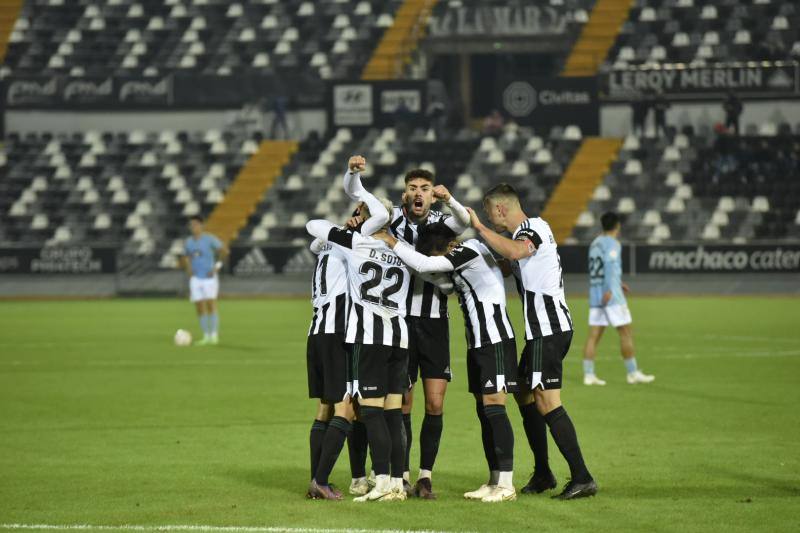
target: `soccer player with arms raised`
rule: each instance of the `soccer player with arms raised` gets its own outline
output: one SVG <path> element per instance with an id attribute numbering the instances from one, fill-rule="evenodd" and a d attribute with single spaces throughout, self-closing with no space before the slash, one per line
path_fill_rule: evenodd
<path id="1" fill-rule="evenodd" d="M 406 395 L 403 412 L 407 443 L 407 455 L 410 451 L 412 439 L 411 420 L 415 383 L 421 374 L 425 399 L 425 414 L 420 433 L 420 472 L 413 494 L 426 499 L 435 499 L 431 483 L 432 470 L 437 455 L 443 427 L 443 404 L 448 382 L 451 377 L 449 343 L 449 329 L 446 295 L 431 278 L 414 274 L 411 279 L 411 287 L 405 302 L 409 332 L 409 365 L 408 374 L 412 387 Z M 413 169 L 406 174 L 402 206 L 395 206 L 391 213 L 389 233 L 396 238 L 413 246 L 417 240 L 419 226 L 442 222 L 457 234 L 461 234 L 469 224 L 469 216 L 465 208 L 453 198 L 444 186 L 436 185 L 434 175 L 425 169 Z M 353 199 L 363 198 L 364 190 L 358 173 L 353 173 L 350 179 L 346 179 L 345 190 Z M 435 200 L 442 200 L 453 212 L 452 216 L 430 209 Z M 407 456 L 404 477 L 408 480 L 409 460 Z"/>
<path id="2" fill-rule="evenodd" d="M 307 342 L 307 362 L 309 397 L 319 399 L 316 415 L 311 428 L 309 441 L 310 445 L 312 489 L 307 495 L 312 498 L 339 499 L 342 493 L 328 485 L 328 477 L 340 453 L 344 437 L 348 433 L 353 415 L 347 390 L 348 360 L 345 344 L 348 282 L 346 255 L 336 246 L 317 237 L 311 245 L 311 251 L 318 256 L 312 280 L 312 299 L 313 315 Z M 359 229 L 364 235 L 368 235 L 385 226 L 389 218 L 388 210 L 375 198 L 370 196 L 369 201 L 375 216 L 369 216 L 369 207 L 364 203 L 359 204 L 359 210 L 366 219 Z M 356 161 L 351 157 L 349 168 L 367 163 L 362 157 Z M 355 462 L 364 465 L 363 460 Z"/>
<path id="3" fill-rule="evenodd" d="M 331 421 L 331 428 L 338 415 L 341 420 L 341 428 L 331 440 L 331 448 L 337 456 L 343 445 L 352 415 L 346 411 L 351 397 L 358 402 L 359 417 L 365 426 L 369 444 L 372 449 L 373 465 L 376 475 L 376 486 L 355 501 L 403 500 L 406 496 L 403 486 L 405 443 L 401 410 L 402 396 L 407 387 L 408 341 L 408 330 L 405 320 L 405 308 L 402 303 L 409 289 L 409 274 L 401 260 L 381 241 L 323 220 L 311 220 L 306 227 L 310 234 L 337 247 L 347 261 L 349 306 L 345 339 L 350 351 L 350 372 L 347 395 L 339 415 L 339 404 L 335 406 L 337 416 Z M 309 492 L 328 499 L 341 499 L 318 480 L 312 482 Z M 370 213 L 387 213 L 391 206 L 386 200 L 385 205 L 359 207 L 369 222 Z M 350 170 L 362 170 L 366 162 L 361 158 L 355 162 L 351 159 Z M 317 469 L 318 475 L 323 465 L 321 460 Z M 323 458 L 327 452 L 323 443 Z M 329 430 L 324 437 L 327 443 Z"/>
<path id="4" fill-rule="evenodd" d="M 571 344 L 573 329 L 564 294 L 560 262 L 555 239 L 548 224 L 539 217 L 528 217 L 522 210 L 517 192 L 510 185 L 501 184 L 489 190 L 484 196 L 484 208 L 495 231 L 483 225 L 474 211 L 470 210 L 472 224 L 489 246 L 506 259 L 517 262 L 521 285 L 521 293 L 526 330 L 526 343 L 519 365 L 519 376 L 528 389 L 517 397 L 530 441 L 546 441 L 544 429 L 531 436 L 528 430 L 535 422 L 529 406 L 533 404 L 548 426 L 556 444 L 569 465 L 571 478 L 557 498 L 571 499 L 595 495 L 598 489 L 584 462 L 574 426 L 561 402 L 562 364 Z M 556 484 L 548 465 L 546 472 L 541 472 L 541 449 L 534 449 L 538 468 L 529 484 L 545 482 L 545 487 Z M 496 231 L 512 233 L 511 240 Z M 533 448 L 539 444 L 531 442 Z"/>

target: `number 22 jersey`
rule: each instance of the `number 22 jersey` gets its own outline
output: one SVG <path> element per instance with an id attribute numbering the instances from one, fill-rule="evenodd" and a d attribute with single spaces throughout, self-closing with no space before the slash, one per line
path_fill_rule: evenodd
<path id="1" fill-rule="evenodd" d="M 409 291 L 410 279 L 409 271 L 400 258 L 383 241 L 362 235 L 351 230 L 334 227 L 329 230 L 327 241 L 340 247 L 346 259 L 348 274 L 348 290 L 350 302 L 345 342 L 353 344 L 375 344 L 408 349 L 408 331 L 405 318 L 406 314 L 406 299 Z"/>

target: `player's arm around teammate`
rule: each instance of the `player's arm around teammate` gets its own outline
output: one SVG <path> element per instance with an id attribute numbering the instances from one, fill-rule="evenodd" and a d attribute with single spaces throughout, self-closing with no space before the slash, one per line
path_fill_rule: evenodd
<path id="1" fill-rule="evenodd" d="M 443 223 L 433 223 L 420 228 L 417 250 L 388 234 L 376 234 L 377 238 L 383 239 L 408 266 L 418 272 L 431 273 L 451 273 L 464 314 L 466 335 L 468 341 L 467 362 L 469 389 L 476 399 L 476 411 L 480 423 L 484 450 L 490 472 L 489 480 L 478 489 L 464 494 L 465 498 L 487 502 L 509 501 L 517 498 L 513 484 L 513 432 L 505 407 L 507 392 L 515 392 L 518 386 L 516 352 L 513 329 L 507 315 L 505 290 L 501 272 L 490 252 L 484 245 L 473 239 L 460 244 L 456 241 L 454 232 Z"/>

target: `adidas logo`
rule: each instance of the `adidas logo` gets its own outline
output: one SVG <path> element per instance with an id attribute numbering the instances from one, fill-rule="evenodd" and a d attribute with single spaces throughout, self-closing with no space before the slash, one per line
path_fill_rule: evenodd
<path id="1" fill-rule="evenodd" d="M 274 268 L 267 260 L 260 248 L 254 247 L 239 261 L 233 269 L 234 274 L 241 275 L 267 274 L 271 274 L 275 272 Z"/>
<path id="2" fill-rule="evenodd" d="M 444 371 L 445 374 L 451 375 L 451 370 L 449 366 L 448 365 Z"/>
<path id="3" fill-rule="evenodd" d="M 494 385 L 491 380 L 492 379 L 489 379 L 484 386 L 484 387 L 488 388 L 489 387 L 494 387 Z"/>
<path id="4" fill-rule="evenodd" d="M 772 88 L 783 89 L 792 88 L 794 84 L 793 80 L 783 69 L 779 69 L 767 80 L 767 85 Z"/>
<path id="5" fill-rule="evenodd" d="M 288 260 L 284 269 L 284 272 L 290 272 L 294 273 L 299 272 L 308 272 L 313 271 L 316 264 L 316 257 L 309 251 L 307 247 L 302 247 L 297 253 Z"/>

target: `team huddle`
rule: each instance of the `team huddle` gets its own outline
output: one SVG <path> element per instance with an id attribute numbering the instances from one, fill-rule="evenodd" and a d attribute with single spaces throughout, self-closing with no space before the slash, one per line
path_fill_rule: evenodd
<path id="1" fill-rule="evenodd" d="M 360 155 L 350 159 L 343 185 L 346 193 L 358 203 L 357 211 L 344 227 L 325 220 L 310 220 L 306 228 L 315 239 L 310 248 L 318 257 L 312 285 L 313 316 L 309 332 L 307 353 L 309 396 L 320 400 L 310 434 L 311 476 L 308 498 L 341 500 L 343 496 L 327 479 L 347 439 L 352 475 L 349 491 L 357 502 L 403 500 L 410 496 L 433 499 L 432 474 L 443 426 L 443 401 L 451 375 L 446 297 L 456 291 L 465 320 L 469 390 L 474 396 L 490 478 L 477 489 L 464 494 L 465 498 L 489 502 L 513 501 L 517 495 L 513 483 L 514 435 L 506 409 L 507 394 L 514 394 L 536 466 L 522 493 L 539 493 L 557 487 L 548 459 L 547 427 L 569 466 L 571 477 L 558 498 L 570 499 L 594 495 L 599 490 L 584 462 L 573 423 L 561 403 L 562 361 L 569 349 L 573 333 L 572 318 L 566 302 L 556 243 L 548 224 L 540 218 L 529 218 L 522 210 L 516 191 L 505 183 L 484 193 L 484 206 L 491 228 L 482 223 L 476 213 L 457 202 L 445 187 L 436 185 L 432 174 L 420 168 L 407 173 L 401 207 L 368 192 L 360 181 L 367 162 Z M 416 383 L 421 376 L 426 412 L 420 432 L 420 471 L 415 485 L 410 485 L 409 450 L 412 442 L 411 413 Z M 515 333 L 508 316 L 504 276 L 515 275 L 525 320 L 525 346 L 518 361 Z M 459 242 L 457 237 L 471 225 L 482 238 Z M 452 216 L 430 209 L 437 199 L 449 206 Z M 366 473 L 367 449 L 371 457 L 374 479 Z M 497 232 L 510 232 L 511 239 Z"/>

